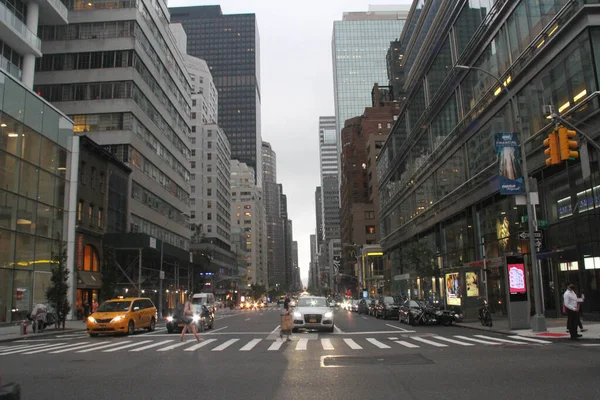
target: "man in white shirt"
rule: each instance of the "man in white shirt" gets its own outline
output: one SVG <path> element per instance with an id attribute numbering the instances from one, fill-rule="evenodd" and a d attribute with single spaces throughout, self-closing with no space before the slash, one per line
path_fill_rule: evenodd
<path id="1" fill-rule="evenodd" d="M 577 339 L 583 335 L 577 334 L 577 330 L 579 318 L 579 303 L 584 302 L 583 298 L 578 298 L 574 291 L 574 285 L 571 283 L 569 283 L 565 292 L 563 296 L 563 303 L 567 311 L 568 318 L 567 325 L 569 331 L 572 339 Z"/>

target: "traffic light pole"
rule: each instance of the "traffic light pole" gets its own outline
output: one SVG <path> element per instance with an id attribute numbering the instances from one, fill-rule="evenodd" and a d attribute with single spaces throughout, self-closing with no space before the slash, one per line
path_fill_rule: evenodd
<path id="1" fill-rule="evenodd" d="M 600 145 L 598 144 L 590 137 L 582 131 L 564 119 L 559 115 L 554 112 L 552 112 L 551 116 L 554 121 L 560 121 L 557 123 L 559 123 L 566 126 L 575 131 L 585 138 L 587 143 L 591 145 L 597 150 L 600 151 Z"/>
<path id="2" fill-rule="evenodd" d="M 512 95 L 507 86 L 502 83 L 499 78 L 487 70 L 477 67 L 457 65 L 454 68 L 470 70 L 477 70 L 491 77 L 506 91 L 509 101 L 512 105 L 515 122 L 515 126 L 519 139 L 521 152 L 522 170 L 526 200 L 530 254 L 533 277 L 533 293 L 535 309 L 535 314 L 531 321 L 531 327 L 533 332 L 543 332 L 547 330 L 545 317 L 542 312 L 541 289 L 541 275 L 538 267 L 537 252 L 534 234 L 535 231 L 533 218 L 534 214 L 530 194 L 530 186 L 525 145 L 517 102 L 516 96 Z"/>

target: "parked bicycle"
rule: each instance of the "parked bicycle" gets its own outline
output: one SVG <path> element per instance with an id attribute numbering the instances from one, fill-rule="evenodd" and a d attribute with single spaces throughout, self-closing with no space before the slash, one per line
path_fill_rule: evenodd
<path id="1" fill-rule="evenodd" d="M 485 326 L 492 327 L 493 325 L 491 314 L 488 301 L 484 299 L 484 304 L 482 308 L 479 309 L 479 318 L 482 325 Z"/>

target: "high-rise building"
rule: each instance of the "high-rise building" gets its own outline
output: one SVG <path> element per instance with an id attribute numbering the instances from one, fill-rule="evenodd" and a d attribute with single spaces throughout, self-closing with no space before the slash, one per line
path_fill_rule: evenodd
<path id="1" fill-rule="evenodd" d="M 388 82 L 386 55 L 391 41 L 398 39 L 402 32 L 410 6 L 378 7 L 370 6 L 368 12 L 347 12 L 343 14 L 342 20 L 334 22 L 332 45 L 332 50 L 336 128 L 339 136 L 346 120 L 362 114 L 364 108 L 370 106 L 371 102 L 370 93 L 374 83 L 384 84 Z M 338 158 L 341 153 L 341 143 L 338 141 Z"/>
<path id="2" fill-rule="evenodd" d="M 319 248 L 323 240 L 323 227 L 322 204 L 322 186 L 317 186 L 315 190 L 315 205 L 316 227 L 316 241 L 317 249 Z"/>
<path id="3" fill-rule="evenodd" d="M 267 262 L 269 286 L 272 287 L 278 285 L 282 287 L 285 283 L 285 247 L 284 228 L 281 217 L 280 198 L 276 172 L 276 154 L 273 150 L 268 142 L 262 142 L 262 166 L 263 176 L 262 183 L 266 217 L 267 231 Z"/>
<path id="4" fill-rule="evenodd" d="M 253 168 L 256 173 L 257 185 L 261 185 L 262 174 L 261 153 L 261 103 L 260 80 L 260 42 L 255 14 L 244 14 L 224 15 L 220 6 L 170 7 L 172 22 L 178 22 L 182 24 L 187 34 L 188 54 L 206 60 L 219 93 L 219 123 L 227 135 L 231 144 L 232 158 L 244 163 Z"/>
<path id="5" fill-rule="evenodd" d="M 339 177 L 338 144 L 339 140 L 336 131 L 335 117 L 329 117 L 319 117 L 319 140 L 320 162 L 320 172 L 322 196 L 321 195 L 322 204 L 321 215 L 323 231 L 323 235 L 322 240 L 340 239 L 340 215 L 339 192 Z"/>
<path id="6" fill-rule="evenodd" d="M 232 227 L 242 229 L 245 236 L 246 248 L 246 263 L 248 267 L 248 272 L 245 283 L 267 286 L 267 258 L 265 212 L 264 203 L 262 197 L 262 188 L 255 185 L 254 170 L 243 163 L 236 160 L 231 160 L 231 211 Z"/>
<path id="7" fill-rule="evenodd" d="M 310 234 L 310 259 L 309 272 L 307 286 L 314 290 L 318 288 L 318 274 L 317 251 L 317 242 L 315 234 Z"/>

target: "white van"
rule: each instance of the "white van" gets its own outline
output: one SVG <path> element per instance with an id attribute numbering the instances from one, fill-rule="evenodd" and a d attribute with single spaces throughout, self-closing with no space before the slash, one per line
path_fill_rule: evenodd
<path id="1" fill-rule="evenodd" d="M 195 293 L 192 297 L 192 304 L 195 305 L 205 305 L 211 312 L 215 313 L 216 309 L 216 303 L 215 298 L 213 293 Z"/>

